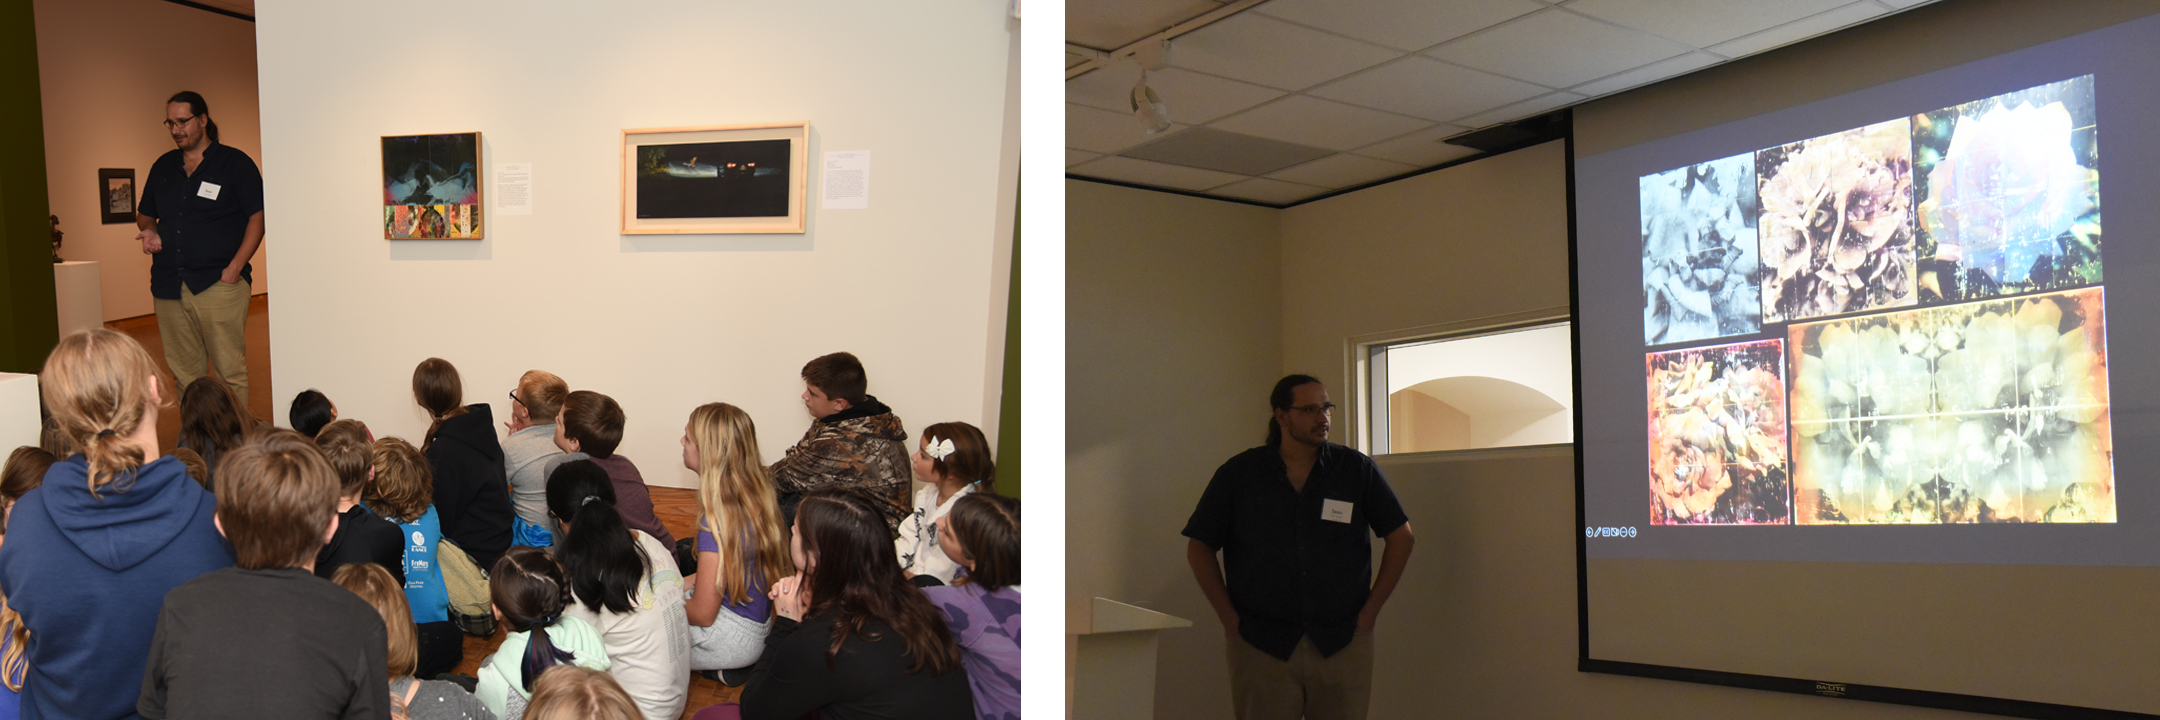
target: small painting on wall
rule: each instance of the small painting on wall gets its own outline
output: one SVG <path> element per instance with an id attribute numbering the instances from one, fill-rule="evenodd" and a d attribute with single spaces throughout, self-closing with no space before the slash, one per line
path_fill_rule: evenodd
<path id="1" fill-rule="evenodd" d="M 807 123 L 785 124 L 633 130 L 623 131 L 623 234 L 803 233 L 806 190 Z"/>
<path id="2" fill-rule="evenodd" d="M 482 200 L 480 161 L 481 133 L 465 133 L 382 137 L 383 175 L 383 202 L 386 239 L 484 239 L 479 210 Z"/>
<path id="3" fill-rule="evenodd" d="M 135 222 L 135 170 L 131 168 L 121 169 L 99 169 L 99 196 L 102 200 L 101 224 L 125 224 Z"/>

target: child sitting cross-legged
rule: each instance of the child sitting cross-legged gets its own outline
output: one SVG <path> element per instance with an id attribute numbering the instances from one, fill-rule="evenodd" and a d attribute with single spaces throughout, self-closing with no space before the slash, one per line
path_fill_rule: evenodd
<path id="1" fill-rule="evenodd" d="M 287 429 L 253 434 L 221 458 L 215 524 L 234 547 L 238 566 L 210 572 L 180 585 L 166 595 L 151 643 L 136 709 L 145 717 L 387 718 L 386 627 L 375 609 L 357 596 L 311 573 L 318 549 L 336 529 L 337 477 L 312 441 Z"/>
<path id="2" fill-rule="evenodd" d="M 374 606 L 385 623 L 388 643 L 386 672 L 390 678 L 388 690 L 391 705 L 408 720 L 492 720 L 494 716 L 462 687 L 447 681 L 414 678 L 418 654 L 415 627 L 408 608 L 404 591 L 386 569 L 373 563 L 354 563 L 339 568 L 332 580 Z"/>
<path id="3" fill-rule="evenodd" d="M 957 499 L 949 513 L 938 521 L 939 539 L 946 553 L 963 568 L 952 586 L 924 588 L 925 595 L 945 614 L 960 647 L 979 720 L 1002 720 L 1020 717 L 1020 632 L 1021 628 L 1020 547 L 1020 508 L 1016 499 L 981 492 Z"/>
<path id="4" fill-rule="evenodd" d="M 950 584 L 959 565 L 941 547 L 940 536 L 941 522 L 960 498 L 973 493 L 994 491 L 995 467 L 986 439 L 979 429 L 963 421 L 933 424 L 923 431 L 918 451 L 912 456 L 912 466 L 916 480 L 928 484 L 914 494 L 911 513 L 900 521 L 896 552 L 903 570 L 919 585 Z M 936 583 L 928 582 L 923 576 L 936 579 Z"/>
<path id="5" fill-rule="evenodd" d="M 337 531 L 318 553 L 315 570 L 317 577 L 331 579 L 340 566 L 351 563 L 375 563 L 390 571 L 401 586 L 405 581 L 404 570 L 405 535 L 396 524 L 376 515 L 361 503 L 363 492 L 375 477 L 367 427 L 355 419 L 335 420 L 322 428 L 314 439 L 340 480 Z"/>
<path id="6" fill-rule="evenodd" d="M 514 546 L 495 562 L 489 580 L 494 614 L 510 630 L 494 655 L 481 662 L 475 694 L 489 711 L 503 720 L 521 719 L 539 675 L 550 667 L 572 663 L 601 671 L 611 667 L 600 634 L 584 621 L 562 614 L 571 596 L 562 568 L 542 550 L 526 546 Z"/>
<path id="7" fill-rule="evenodd" d="M 372 480 L 364 498 L 373 513 L 397 525 L 401 536 L 404 589 L 417 633 L 418 660 L 417 677 L 432 678 L 450 672 L 463 661 L 462 634 L 448 614 L 449 597 L 442 570 L 437 561 L 442 536 L 438 513 L 431 503 L 433 495 L 431 468 L 420 450 L 401 438 L 387 437 L 372 444 Z"/>

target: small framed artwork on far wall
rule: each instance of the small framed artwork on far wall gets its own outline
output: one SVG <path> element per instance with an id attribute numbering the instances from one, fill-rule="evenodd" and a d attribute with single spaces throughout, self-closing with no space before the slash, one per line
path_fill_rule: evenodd
<path id="1" fill-rule="evenodd" d="M 99 189 L 102 224 L 125 224 L 135 222 L 136 192 L 134 168 L 112 169 L 98 169 Z"/>
<path id="2" fill-rule="evenodd" d="M 623 130 L 622 135 L 622 234 L 652 234 L 804 233 L 806 215 L 808 122 Z"/>

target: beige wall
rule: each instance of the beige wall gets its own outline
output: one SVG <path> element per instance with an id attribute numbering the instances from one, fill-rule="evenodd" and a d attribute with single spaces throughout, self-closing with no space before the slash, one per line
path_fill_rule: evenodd
<path id="1" fill-rule="evenodd" d="M 62 254 L 68 260 L 99 261 L 103 316 L 106 321 L 150 314 L 149 257 L 140 252 L 133 224 L 101 225 L 97 173 L 100 168 L 134 168 L 139 192 L 154 160 L 175 147 L 162 126 L 165 99 L 183 89 L 203 94 L 219 127 L 221 142 L 249 154 L 269 174 L 261 149 L 253 23 L 159 0 L 35 0 L 41 95 L 51 214 L 59 216 L 66 236 Z M 266 211 L 266 240 L 254 257 L 254 294 L 269 292 L 266 255 L 285 238 L 304 239 L 306 224 L 294 219 L 281 224 Z"/>
<path id="2" fill-rule="evenodd" d="M 1156 717 L 1195 719 L 1230 716 L 1222 633 L 1183 562 L 1181 528 L 1215 467 L 1232 454 L 1258 444 L 1265 425 L 1267 389 L 1287 368 L 1345 377 L 1344 338 L 1361 333 L 1541 310 L 1566 299 L 1565 222 L 1549 218 L 1564 201 L 1559 152 L 1544 146 L 1285 211 L 1074 181 L 1067 181 L 1067 593 L 1073 597 L 1104 596 L 1195 620 L 1195 627 L 1162 633 Z M 1573 458 L 1567 447 L 1388 456 L 1381 463 L 1410 513 L 1421 542 L 1380 626 L 1373 717 L 1560 718 L 1567 717 L 1948 718 L 1952 713 L 1576 672 Z M 1362 273 L 1418 284 L 1408 288 L 1358 280 Z M 1485 217 L 1484 207 L 1509 208 L 1505 219 Z M 1475 246 L 1458 262 L 1453 243 Z"/>
<path id="3" fill-rule="evenodd" d="M 939 421 L 974 422 L 990 435 L 1004 331 L 1003 283 L 1010 243 L 1012 63 L 1017 27 L 1004 0 L 905 5 L 871 1 L 740 6 L 681 0 L 607 4 L 478 0 L 471 2 L 261 3 L 258 20 L 265 151 L 274 161 L 266 200 L 272 216 L 310 217 L 308 242 L 281 246 L 279 267 L 290 278 L 270 317 L 278 419 L 298 390 L 317 387 L 379 435 L 416 436 L 427 424 L 410 391 L 411 370 L 422 358 L 441 356 L 461 369 L 467 402 L 486 402 L 503 417 L 509 389 L 525 369 L 542 368 L 620 401 L 628 417 L 622 449 L 654 485 L 689 486 L 678 440 L 690 409 L 709 401 L 734 402 L 757 421 L 764 458 L 776 459 L 807 427 L 799 370 L 811 357 L 846 349 L 864 359 L 872 393 L 892 406 L 913 431 Z M 626 236 L 619 233 L 620 130 L 809 120 L 809 232 L 777 235 Z M 379 207 L 381 135 L 483 132 L 482 164 L 531 163 L 533 214 L 513 217 L 489 207 L 486 240 L 386 242 Z M 822 210 L 816 196 L 823 151 L 873 152 L 869 210 Z"/>
<path id="4" fill-rule="evenodd" d="M 1398 391 L 1389 395 L 1388 412 L 1389 449 L 1393 452 L 1405 453 L 1470 447 L 1471 441 L 1471 419 L 1469 415 L 1413 387 Z"/>
<path id="5" fill-rule="evenodd" d="M 1184 562 L 1185 539 L 1179 534 L 1214 469 L 1233 453 L 1261 444 L 1267 416 L 1266 393 L 1281 373 L 1277 210 L 1078 181 L 1066 181 L 1066 507 L 1066 589 L 1069 597 L 1107 597 L 1194 620 L 1195 628 L 1163 632 L 1157 718 L 1219 717 L 1227 714 L 1227 678 L 1222 668 L 1222 633 Z"/>
<path id="6" fill-rule="evenodd" d="M 1098 594 L 1193 618 L 1195 628 L 1165 633 L 1155 702 L 1159 718 L 1220 718 L 1229 716 L 1221 634 L 1177 554 L 1179 529 L 1216 463 L 1257 440 L 1268 382 L 1284 371 L 1312 372 L 1331 382 L 1338 403 L 1352 395 L 1352 343 L 1421 328 L 1474 328 L 1484 319 L 1567 312 L 1564 148 L 1557 142 L 1278 212 L 1072 181 L 1068 183 L 1068 592 Z M 1573 456 L 1566 447 L 1389 456 L 1381 460 L 1422 541 L 1381 625 L 1373 717 L 1610 718 L 1698 717 L 1903 719 L 1973 717 L 1963 713 L 1578 672 Z M 1579 108 L 1577 142 L 1612 149 L 2062 37 L 2157 10 L 2150 3 L 2094 2 L 2068 14 L 2062 6 L 1989 0 L 1952 0 L 1891 20 Z M 1279 267 L 1246 267 L 1244 251 L 1273 243 L 1279 248 Z M 1267 298 L 1228 290 L 1243 283 L 1280 294 L 1273 324 L 1267 321 Z M 1894 72 L 1848 60 L 1855 56 L 1911 61 Z M 1338 440 L 1355 441 L 1355 412 L 1336 418 Z M 1195 384 L 1212 394 L 1190 401 Z"/>

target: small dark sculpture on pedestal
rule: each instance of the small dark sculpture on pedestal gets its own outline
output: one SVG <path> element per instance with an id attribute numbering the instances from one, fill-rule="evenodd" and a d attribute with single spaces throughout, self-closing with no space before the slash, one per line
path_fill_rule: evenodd
<path id="1" fill-rule="evenodd" d="M 60 247 L 62 246 L 64 233 L 58 228 L 59 221 L 56 215 L 50 215 L 52 230 L 52 263 L 59 264 L 64 262 L 59 253 Z"/>

